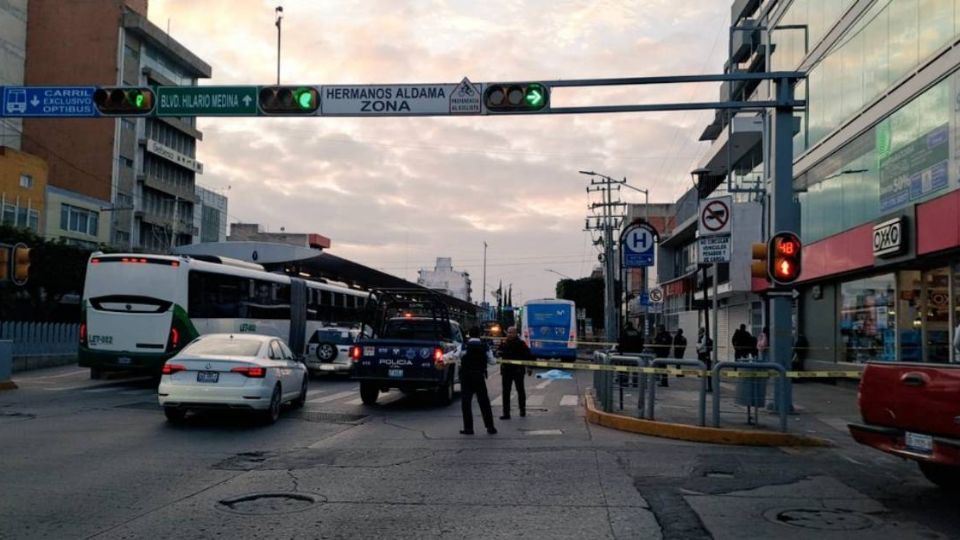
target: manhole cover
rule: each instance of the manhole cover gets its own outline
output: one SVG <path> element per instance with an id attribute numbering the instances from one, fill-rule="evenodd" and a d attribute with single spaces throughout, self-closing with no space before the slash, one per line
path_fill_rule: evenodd
<path id="1" fill-rule="evenodd" d="M 318 503 L 325 503 L 325 498 L 313 495 L 300 493 L 258 493 L 218 501 L 217 505 L 219 509 L 234 513 L 249 515 L 283 514 L 303 511 Z"/>
<path id="2" fill-rule="evenodd" d="M 768 521 L 805 529 L 841 531 L 851 531 L 868 529 L 879 524 L 879 520 L 871 516 L 862 513 L 844 510 L 812 509 L 796 508 L 798 509 L 774 509 L 766 512 L 764 516 Z"/>
<path id="3" fill-rule="evenodd" d="M 304 411 L 292 417 L 301 420 L 312 422 L 343 423 L 358 423 L 367 418 L 368 415 L 343 413 L 321 412 Z"/>

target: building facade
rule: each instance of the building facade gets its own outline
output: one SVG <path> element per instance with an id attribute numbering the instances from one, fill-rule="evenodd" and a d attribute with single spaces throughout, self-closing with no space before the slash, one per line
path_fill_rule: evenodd
<path id="1" fill-rule="evenodd" d="M 330 249 L 332 240 L 322 235 L 313 233 L 287 233 L 281 227 L 281 232 L 275 233 L 260 230 L 260 224 L 242 223 L 233 223 L 230 227 L 230 234 L 227 238 L 227 241 L 265 242 L 279 244 L 284 244 L 306 248 L 319 249 Z"/>
<path id="2" fill-rule="evenodd" d="M 111 245 L 134 250 L 165 252 L 177 245 L 190 244 L 199 233 L 194 224 L 196 176 L 202 173 L 202 165 L 196 159 L 196 143 L 203 138 L 192 118 L 118 118 L 114 119 L 24 120 L 24 148 L 46 159 L 50 166 L 49 185 L 85 200 L 109 201 L 97 214 L 98 227 L 106 229 Z M 28 5 L 25 82 L 30 85 L 101 85 L 105 86 L 192 85 L 211 75 L 211 67 L 146 19 L 147 0 L 91 0 L 83 2 L 64 2 L 56 0 L 31 0 Z"/>
<path id="3" fill-rule="evenodd" d="M 10 147 L 0 146 L 0 221 L 5 225 L 28 229 L 37 234 L 42 234 L 44 223 L 44 212 L 47 204 L 45 194 L 47 183 L 47 165 L 45 161 L 33 155 L 18 151 Z"/>
<path id="4" fill-rule="evenodd" d="M 868 360 L 943 362 L 960 360 L 952 345 L 960 319 L 960 106 L 960 0 L 738 0 L 732 4 L 731 56 L 724 67 L 726 71 L 798 71 L 807 74 L 794 91 L 807 105 L 796 114 L 793 137 L 794 191 L 803 243 L 803 267 L 794 304 L 794 333 L 809 345 L 799 352 L 807 368 L 859 365 Z M 765 240 L 769 225 L 770 146 L 771 118 L 764 113 L 718 113 L 700 138 L 712 144 L 699 169 L 699 198 L 731 194 L 737 203 L 760 204 L 760 226 L 756 241 Z M 720 99 L 755 100 L 771 97 L 770 82 L 740 82 L 721 84 Z M 757 328 L 766 318 L 762 296 L 746 296 L 749 311 L 733 317 Z M 749 261 L 734 255 L 727 274 L 749 276 Z M 711 279 L 707 270 L 703 278 L 680 277 L 688 281 L 683 293 Z M 767 286 L 762 280 L 752 280 L 751 290 L 762 295 Z M 724 281 L 722 264 L 717 280 Z"/>
<path id="5" fill-rule="evenodd" d="M 27 20 L 27 0 L 7 0 L 0 3 L 0 87 L 11 86 L 20 86 L 24 84 L 24 77 L 26 46 Z M 19 150 L 21 148 L 22 120 L 18 118 L 0 118 L 0 145 Z"/>
<path id="6" fill-rule="evenodd" d="M 467 302 L 471 302 L 472 282 L 468 272 L 455 271 L 452 265 L 452 258 L 446 257 L 437 257 L 434 269 L 422 268 L 418 271 L 418 278 L 417 283 L 428 288 L 438 290 Z"/>
<path id="7" fill-rule="evenodd" d="M 226 196 L 213 190 L 197 185 L 195 193 L 197 202 L 194 207 L 194 226 L 198 233 L 194 238 L 194 243 L 223 242 L 227 240 L 228 201 Z"/>

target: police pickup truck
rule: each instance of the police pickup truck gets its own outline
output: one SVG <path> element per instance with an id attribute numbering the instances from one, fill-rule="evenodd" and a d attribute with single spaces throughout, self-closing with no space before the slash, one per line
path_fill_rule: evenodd
<path id="1" fill-rule="evenodd" d="M 462 332 L 456 322 L 440 318 L 412 316 L 391 318 L 385 321 L 376 337 L 360 337 L 351 350 L 352 368 L 351 377 L 359 381 L 361 398 L 364 404 L 371 405 L 376 403 L 379 393 L 395 388 L 407 393 L 419 390 L 433 391 L 442 405 L 453 401 L 454 384 L 459 382 L 459 357 L 463 344 Z"/>

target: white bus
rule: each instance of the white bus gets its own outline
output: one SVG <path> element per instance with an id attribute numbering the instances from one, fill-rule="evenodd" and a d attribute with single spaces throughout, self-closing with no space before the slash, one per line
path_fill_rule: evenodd
<path id="1" fill-rule="evenodd" d="M 541 299 L 524 302 L 521 321 L 523 339 L 526 343 L 535 357 L 548 359 L 557 358 L 575 360 L 577 356 L 576 317 L 576 309 L 574 301 L 559 299 Z"/>
<path id="2" fill-rule="evenodd" d="M 307 337 L 325 325 L 360 322 L 368 293 L 364 291 L 267 272 L 260 265 L 218 257 L 198 257 L 133 254 L 105 254 L 97 252 L 88 261 L 83 295 L 79 353 L 79 366 L 91 368 L 91 378 L 97 378 L 106 370 L 134 370 L 158 373 L 166 360 L 199 335 L 210 333 L 254 333 L 283 337 L 298 356 L 305 353 Z"/>

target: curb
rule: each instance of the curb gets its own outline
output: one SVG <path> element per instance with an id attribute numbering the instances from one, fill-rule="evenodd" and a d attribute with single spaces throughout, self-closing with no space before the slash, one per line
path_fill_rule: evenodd
<path id="1" fill-rule="evenodd" d="M 732 445 L 781 447 L 785 446 L 808 447 L 829 447 L 834 446 L 830 441 L 818 438 L 779 432 L 765 432 L 746 430 L 706 427 L 655 421 L 602 412 L 595 407 L 592 394 L 588 392 L 584 395 L 585 415 L 588 422 L 598 425 L 622 431 L 665 438 L 695 442 Z"/>

